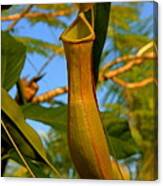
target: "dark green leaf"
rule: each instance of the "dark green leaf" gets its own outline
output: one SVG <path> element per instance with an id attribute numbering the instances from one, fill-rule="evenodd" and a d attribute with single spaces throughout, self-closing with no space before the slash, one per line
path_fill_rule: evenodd
<path id="1" fill-rule="evenodd" d="M 22 134 L 19 130 L 5 113 L 2 110 L 2 119 L 5 125 L 13 140 L 22 154 L 25 156 L 32 158 L 30 159 L 35 159 L 37 158 L 37 154 L 36 153 L 30 144 Z M 11 148 L 12 146 L 12 145 L 5 132 L 2 127 L 2 136 L 3 140 L 7 146 L 6 148 Z"/>
<path id="2" fill-rule="evenodd" d="M 45 165 L 43 163 L 29 159 L 28 157 L 24 157 L 27 162 L 29 165 L 32 171 L 37 176 L 35 177 L 42 178 L 47 178 L 48 176 L 49 175 L 45 174 Z M 19 157 L 15 150 L 11 149 L 8 153 L 10 158 L 18 163 L 22 165 L 24 165 L 20 158 Z"/>
<path id="3" fill-rule="evenodd" d="M 36 132 L 28 125 L 26 124 L 24 120 L 24 116 L 20 108 L 12 98 L 11 100 L 11 98 L 3 88 L 1 92 L 2 94 L 2 109 L 3 111 L 11 120 L 22 133 L 25 137 L 38 152 L 39 150 L 39 154 L 44 157 L 46 154 L 43 147 L 40 139 Z"/>
<path id="4" fill-rule="evenodd" d="M 35 130 L 30 127 L 30 126 L 26 124 L 24 120 L 24 116 L 21 110 L 21 109 L 16 103 L 8 94 L 6 91 L 7 90 L 2 89 L 1 93 L 2 95 L 2 109 L 5 114 L 6 114 L 19 130 L 21 132 L 24 137 L 30 144 L 40 156 L 53 171 L 60 176 L 56 169 L 55 169 L 49 161 L 46 156 L 46 153 L 44 149 L 40 139 Z"/>
<path id="5" fill-rule="evenodd" d="M 96 37 L 93 47 L 93 73 L 94 71 L 95 84 L 97 83 L 99 67 L 101 56 L 105 41 L 107 33 L 109 20 L 109 15 L 110 11 L 111 3 L 95 3 L 94 10 L 95 17 L 95 21 L 94 25 L 95 25 L 94 29 Z"/>
<path id="6" fill-rule="evenodd" d="M 131 138 L 129 139 L 124 140 L 120 138 L 112 136 L 109 136 L 109 140 L 112 147 L 111 150 L 111 154 L 117 159 L 123 159 L 127 158 L 132 155 L 140 152 L 140 150 L 139 149 Z"/>
<path id="7" fill-rule="evenodd" d="M 140 152 L 138 147 L 134 141 L 131 135 L 130 130 L 128 124 L 128 122 L 124 120 L 125 121 L 121 121 L 114 123 L 110 123 L 106 130 L 107 130 L 108 140 L 110 148 L 110 151 L 113 156 L 117 159 L 123 159 L 128 157 L 136 153 Z"/>
<path id="8" fill-rule="evenodd" d="M 2 80 L 1 80 L 3 88 L 4 88 L 7 90 L 9 90 L 17 81 L 20 75 L 20 73 L 24 65 L 24 62 L 26 53 L 26 49 L 23 44 L 15 40 L 15 38 L 10 35 L 6 32 L 2 32 L 2 65 L 1 69 L 2 73 L 2 77 L 1 75 Z"/>

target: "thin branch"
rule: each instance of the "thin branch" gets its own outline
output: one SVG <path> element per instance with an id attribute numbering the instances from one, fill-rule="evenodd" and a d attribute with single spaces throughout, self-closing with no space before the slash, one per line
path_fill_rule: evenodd
<path id="1" fill-rule="evenodd" d="M 107 80 L 116 76 L 130 70 L 133 66 L 142 64 L 144 61 L 141 57 L 141 60 L 139 57 L 138 59 L 132 60 L 125 65 L 121 67 L 119 67 L 119 68 L 103 74 L 101 75 L 100 73 L 99 80 L 100 82 L 103 81 Z M 150 59 L 154 59 L 157 58 L 156 54 L 152 52 L 150 55 L 151 55 L 150 58 Z"/>
<path id="2" fill-rule="evenodd" d="M 145 79 L 141 81 L 132 83 L 131 82 L 127 82 L 119 78 L 115 77 L 113 77 L 112 80 L 116 83 L 122 86 L 123 87 L 130 89 L 136 88 L 140 88 L 145 86 L 151 83 L 156 83 L 157 85 L 157 80 L 155 78 L 151 77 Z"/>
<path id="3" fill-rule="evenodd" d="M 150 83 L 155 82 L 154 78 L 150 78 L 143 80 L 139 82 L 131 83 L 126 82 L 116 77 L 116 76 L 125 72 L 131 70 L 134 65 L 139 65 L 143 63 L 145 59 L 156 59 L 157 57 L 156 53 L 152 51 L 145 54 L 144 53 L 149 49 L 154 46 L 154 42 L 151 42 L 144 46 L 140 49 L 139 50 L 135 56 L 131 55 L 128 55 L 120 57 L 113 61 L 107 64 L 100 69 L 99 80 L 99 82 L 105 81 L 110 79 L 122 86 L 128 88 L 134 88 L 141 87 L 145 86 Z M 32 102 L 35 103 L 45 102 L 50 100 L 55 97 L 68 92 L 68 87 L 60 87 L 62 88 L 57 88 L 53 90 L 48 91 L 40 95 L 36 96 L 32 99 Z M 113 65 L 123 61 L 129 61 L 128 63 L 123 66 L 105 73 L 106 69 L 107 69 Z"/>
<path id="4" fill-rule="evenodd" d="M 145 52 L 152 48 L 155 48 L 155 43 L 156 42 L 152 41 L 148 43 L 139 49 L 136 55 L 138 56 L 142 56 Z"/>
<path id="5" fill-rule="evenodd" d="M 115 65 L 116 64 L 126 61 L 126 62 L 128 61 L 135 60 L 139 60 L 152 59 L 156 57 L 154 53 L 155 52 L 150 52 L 142 56 L 132 55 L 127 55 L 119 57 L 114 60 L 110 62 L 109 62 L 100 69 L 100 72 L 103 73 L 111 67 Z"/>
<path id="6" fill-rule="evenodd" d="M 151 54 L 149 53 L 148 53 L 144 55 L 144 53 L 148 51 L 148 50 L 152 48 L 156 49 L 156 46 L 154 41 L 152 41 L 148 43 L 147 44 L 140 48 L 136 54 L 137 55 L 127 55 L 120 57 L 117 58 L 113 61 L 108 63 L 101 68 L 102 73 L 103 72 L 112 66 L 121 62 L 126 61 L 142 58 L 145 59 L 149 59 L 151 58 Z"/>
<path id="7" fill-rule="evenodd" d="M 43 71 L 46 67 L 53 59 L 55 56 L 54 52 L 41 67 L 36 76 L 40 76 Z"/>
<path id="8" fill-rule="evenodd" d="M 6 131 L 6 134 L 8 137 L 13 146 L 18 154 L 20 158 L 29 172 L 33 178 L 37 178 L 36 177 L 32 171 L 28 164 L 24 158 L 22 153 L 20 151 L 13 139 L 8 130 L 3 121 L 1 119 L 2 128 L 3 126 L 5 133 Z"/>
<path id="9" fill-rule="evenodd" d="M 30 18 L 28 19 L 32 18 L 45 17 L 47 18 L 50 17 L 55 17 L 69 15 L 72 13 L 73 9 L 69 9 L 71 8 L 67 9 L 66 9 L 50 13 L 35 12 L 31 12 L 24 15 L 24 18 Z M 20 19 L 21 15 L 22 14 L 18 13 L 16 14 L 15 14 L 7 16 L 3 16 L 1 17 L 1 21 L 7 21 L 16 20 Z"/>
<path id="10" fill-rule="evenodd" d="M 11 31 L 22 18 L 30 11 L 33 6 L 34 5 L 29 5 L 28 7 L 23 10 L 20 14 L 19 18 L 12 22 L 8 27 L 6 31 Z"/>
<path id="11" fill-rule="evenodd" d="M 111 67 L 115 65 L 124 61 L 126 61 L 126 62 L 130 60 L 135 59 L 135 56 L 133 55 L 124 55 L 126 56 L 121 56 L 116 58 L 116 59 L 112 61 L 107 63 L 101 67 L 100 71 L 104 72 L 104 71 L 109 69 Z"/>
<path id="12" fill-rule="evenodd" d="M 34 103 L 40 103 L 49 101 L 53 98 L 60 95 L 64 94 L 68 92 L 68 87 L 66 86 L 67 87 L 63 87 L 57 88 L 53 90 L 48 91 L 40 95 L 34 97 L 31 102 Z M 112 80 L 116 83 L 126 88 L 131 88 L 129 89 L 136 88 L 137 88 L 145 86 L 148 84 L 153 83 L 155 82 L 157 85 L 157 80 L 153 78 L 148 78 L 141 81 L 132 83 L 126 82 L 116 77 L 112 77 L 111 80 Z"/>
<path id="13" fill-rule="evenodd" d="M 33 63 L 29 57 L 27 57 L 27 59 L 29 63 L 36 73 L 38 72 L 38 69 L 37 68 Z"/>
<path id="14" fill-rule="evenodd" d="M 156 58 L 156 54 L 152 52 L 145 55 L 144 58 L 140 57 L 141 56 L 132 57 L 132 60 L 130 62 L 123 66 L 117 69 L 111 71 L 107 73 L 102 74 L 99 78 L 99 82 L 105 81 L 111 79 L 114 81 L 116 81 L 116 79 L 112 79 L 116 76 L 129 70 L 135 65 L 139 65 L 139 64 L 143 63 L 144 59 L 152 59 Z M 45 102 L 50 100 L 55 97 L 68 92 L 68 87 L 60 87 L 62 88 L 57 88 L 53 90 L 48 91 L 40 95 L 36 96 L 32 99 L 32 102 L 35 103 Z M 138 82 L 143 86 L 144 85 L 145 87 L 146 83 L 150 80 L 146 81 L 145 80 L 145 85 L 143 81 L 142 83 Z M 129 84 L 129 86 L 133 86 L 133 84 Z M 120 82 L 118 81 L 118 79 L 116 83 Z M 136 85 L 135 87 L 138 85 L 134 84 Z M 121 85 L 123 84 L 122 82 Z"/>
<path id="15" fill-rule="evenodd" d="M 67 87 L 63 87 L 57 88 L 53 90 L 48 91 L 40 95 L 34 97 L 31 102 L 34 103 L 46 102 L 50 100 L 55 97 L 68 92 L 68 87 L 66 86 Z"/>
<path id="16" fill-rule="evenodd" d="M 68 87 L 59 87 L 61 88 L 57 88 L 53 90 L 48 91 L 40 95 L 36 96 L 32 99 L 32 103 L 38 103 L 50 101 L 51 99 L 57 96 L 64 94 L 68 92 Z M 116 83 L 126 88 L 129 88 L 130 89 L 143 87 L 151 83 L 156 83 L 157 85 L 157 81 L 156 79 L 151 77 L 152 78 L 148 78 L 141 81 L 132 83 L 130 82 L 124 82 L 126 81 L 119 79 L 121 78 L 114 77 L 110 79 L 112 80 Z"/>

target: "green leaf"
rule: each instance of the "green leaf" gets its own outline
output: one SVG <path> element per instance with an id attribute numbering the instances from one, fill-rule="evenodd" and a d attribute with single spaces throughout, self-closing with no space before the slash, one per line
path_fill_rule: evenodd
<path id="1" fill-rule="evenodd" d="M 26 124 L 24 120 L 24 116 L 20 108 L 16 103 L 8 94 L 6 91 L 7 90 L 2 89 L 1 93 L 2 95 L 2 109 L 4 113 L 8 116 L 20 131 L 26 139 L 40 156 L 53 171 L 59 176 L 60 176 L 58 172 L 52 165 L 49 161 L 46 156 L 46 153 L 44 149 L 40 139 L 35 130 L 30 127 L 30 126 Z"/>
<path id="2" fill-rule="evenodd" d="M 47 108 L 37 104 L 29 104 L 22 106 L 22 108 L 25 118 L 26 118 L 42 122 L 51 126 L 56 129 L 60 129 L 62 130 L 66 129 L 67 119 L 67 106 L 53 107 Z"/>
<path id="3" fill-rule="evenodd" d="M 109 124 L 106 130 L 107 130 L 108 140 L 110 148 L 111 154 L 117 159 L 123 159 L 128 157 L 132 155 L 140 152 L 139 148 L 138 147 L 132 137 L 131 134 L 128 124 L 128 122 L 124 120 L 125 121 L 121 121 L 114 123 L 114 122 Z"/>
<path id="4" fill-rule="evenodd" d="M 94 27 L 95 25 L 94 29 L 96 37 L 93 47 L 93 69 L 95 81 L 95 83 L 97 83 L 99 67 L 101 56 L 103 50 L 106 37 L 108 28 L 109 18 L 109 16 L 111 4 L 110 2 L 108 3 L 95 3 L 94 10 L 95 18 Z"/>
<path id="5" fill-rule="evenodd" d="M 4 120 L 1 120 L 2 127 L 4 130 L 4 132 L 11 143 L 11 144 L 17 153 L 19 157 L 27 169 L 30 174 L 33 178 L 36 177 L 32 170 L 30 168 L 21 151 L 15 141 L 10 133 L 10 132 L 7 126 L 6 127 L 6 123 L 4 123 Z M 23 149 L 28 151 L 30 149 Z"/>
<path id="6" fill-rule="evenodd" d="M 36 176 L 36 177 L 41 178 L 47 178 L 48 176 L 49 175 L 45 174 L 44 169 L 45 171 L 45 165 L 41 162 L 36 161 L 32 160 L 27 157 L 24 157 L 26 161 L 29 165 L 32 171 L 33 171 Z M 8 153 L 10 158 L 20 164 L 20 165 L 24 165 L 23 163 L 19 157 L 15 150 L 11 149 Z"/>
<path id="7" fill-rule="evenodd" d="M 108 112 L 103 112 L 101 113 L 101 117 L 105 130 L 107 136 L 108 142 L 110 148 L 110 152 L 115 159 L 123 159 L 128 157 L 136 153 L 140 152 L 140 151 L 131 134 L 131 133 L 128 122 L 126 119 L 117 117 L 117 116 L 114 111 L 110 112 L 106 111 Z"/>
<path id="8" fill-rule="evenodd" d="M 26 53 L 26 49 L 23 44 L 15 40 L 15 38 L 10 35 L 10 34 L 6 32 L 2 32 L 2 51 L 1 49 L 2 55 L 2 62 L 1 70 L 2 74 L 1 79 L 2 77 L 1 83 L 2 81 L 2 87 L 8 90 L 16 83 L 20 75 L 22 69 L 24 65 L 24 62 Z"/>
<path id="9" fill-rule="evenodd" d="M 18 148 L 23 155 L 31 158 L 32 159 L 36 159 L 37 157 L 37 156 L 36 152 L 35 152 L 30 144 L 24 137 L 18 129 L 6 114 L 2 111 L 2 119 L 5 124 L 6 127 L 9 133 L 13 140 L 16 144 Z M 5 143 L 6 144 L 8 148 L 12 148 L 11 143 L 3 128 L 2 129 L 2 138 Z M 30 125 L 29 127 L 31 128 Z"/>
<path id="10" fill-rule="evenodd" d="M 25 123 L 24 118 L 24 116 L 20 108 L 16 103 L 8 94 L 3 88 L 1 92 L 2 94 L 2 109 L 3 111 L 12 121 L 21 132 L 24 136 L 37 151 L 39 151 L 39 154 L 44 157 L 46 154 L 44 150 L 43 146 L 39 137 L 32 127 L 31 127 Z"/>

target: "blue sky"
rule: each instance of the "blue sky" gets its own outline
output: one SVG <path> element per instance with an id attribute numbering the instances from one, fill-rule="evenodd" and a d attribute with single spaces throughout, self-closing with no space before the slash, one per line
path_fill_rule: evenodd
<path id="1" fill-rule="evenodd" d="M 46 74 L 44 78 L 39 83 L 40 88 L 38 94 L 42 93 L 48 90 L 67 85 L 67 70 L 66 61 L 64 57 L 62 57 L 56 56 L 50 63 L 46 68 L 44 71 Z M 47 25 L 40 23 L 39 23 L 32 27 L 31 26 L 27 20 L 23 19 L 16 26 L 17 34 L 18 34 L 22 36 L 27 36 L 32 37 L 46 41 L 53 43 L 59 43 L 59 37 L 63 30 L 61 29 L 55 29 L 51 27 L 50 30 Z M 43 64 L 44 64 L 47 59 L 44 57 L 40 56 L 36 54 L 29 54 L 27 57 L 24 68 L 22 72 L 21 77 L 24 77 L 29 75 L 29 79 L 36 75 L 36 70 L 37 68 L 37 72 Z M 152 14 L 153 8 L 153 3 L 149 3 L 147 2 L 141 8 L 141 13 L 140 15 L 142 19 Z M 43 133 L 49 129 L 48 127 L 43 125 L 38 122 L 28 121 L 38 132 L 42 134 Z M 57 100 L 61 100 L 62 101 L 67 102 L 67 95 L 63 95 L 58 97 L 57 96 Z M 104 93 L 100 91 L 97 95 L 100 103 L 102 97 L 101 95 Z M 76 17 L 73 17 L 67 21 L 68 26 L 73 20 Z M 13 96 L 15 93 L 15 87 L 9 92 Z M 8 21 L 8 23 L 2 24 L 2 28 L 5 29 L 9 23 Z M 29 60 L 31 61 L 36 68 L 35 70 L 33 67 L 29 62 Z"/>

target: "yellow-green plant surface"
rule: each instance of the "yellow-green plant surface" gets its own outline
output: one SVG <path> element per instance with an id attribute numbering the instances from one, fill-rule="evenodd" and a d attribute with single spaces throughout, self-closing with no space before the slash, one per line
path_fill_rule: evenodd
<path id="1" fill-rule="evenodd" d="M 85 18 L 83 14 L 80 14 L 73 24 L 63 34 L 61 38 L 64 42 L 64 46 L 67 59 L 68 63 L 69 83 L 69 92 L 68 131 L 68 136 L 70 149 L 72 158 L 81 178 L 108 179 L 113 179 L 111 161 L 109 157 L 109 152 L 106 140 L 97 105 L 94 89 L 94 85 L 92 73 L 92 49 L 93 41 L 95 37 L 94 33 L 91 27 Z"/>

